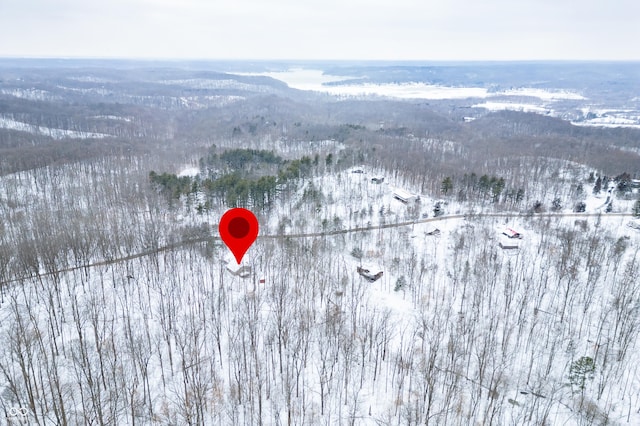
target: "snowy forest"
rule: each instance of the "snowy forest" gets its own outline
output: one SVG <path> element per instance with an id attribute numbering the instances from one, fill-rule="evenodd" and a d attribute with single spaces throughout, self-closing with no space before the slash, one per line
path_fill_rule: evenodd
<path id="1" fill-rule="evenodd" d="M 425 101 L 332 96 L 293 89 L 272 78 L 215 71 L 111 63 L 96 67 L 44 67 L 6 61 L 0 63 L 0 352 L 0 424 L 57 425 L 628 425 L 640 424 L 640 129 L 625 127 L 580 127 L 562 118 L 518 111 L 470 111 L 458 100 Z M 227 209 L 239 206 L 255 212 L 261 233 L 242 261 L 249 273 L 240 277 L 230 266 L 228 250 L 218 236 L 218 220 Z"/>

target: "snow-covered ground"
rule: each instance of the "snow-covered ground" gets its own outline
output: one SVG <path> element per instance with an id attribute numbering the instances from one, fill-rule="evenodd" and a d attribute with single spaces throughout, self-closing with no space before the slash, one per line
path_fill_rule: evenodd
<path id="1" fill-rule="evenodd" d="M 176 85 L 185 87 L 189 87 L 201 89 L 226 89 L 245 90 L 255 92 L 267 92 L 272 91 L 267 86 L 245 83 L 230 79 L 181 79 L 179 80 L 162 80 L 157 82 L 159 83 L 169 85 Z"/>
<path id="2" fill-rule="evenodd" d="M 10 237 L 31 224 L 48 223 L 35 248 L 43 263 L 36 272 L 28 261 L 29 245 L 19 246 L 20 257 L 11 257 L 10 269 L 24 272 L 18 282 L 3 282 L 0 294 L 0 335 L 6 343 L 0 350 L 0 407 L 26 407 L 32 423 L 59 424 L 61 406 L 70 424 L 98 422 L 121 424 L 282 424 L 290 417 L 292 424 L 561 424 L 639 424 L 640 382 L 637 345 L 640 329 L 637 273 L 640 232 L 626 225 L 630 217 L 599 214 L 609 192 L 593 196 L 585 183 L 587 215 L 574 216 L 568 207 L 554 215 L 528 213 L 527 208 L 496 211 L 490 202 L 473 209 L 449 196 L 424 194 L 401 175 L 367 166 L 317 175 L 300 181 L 296 190 L 266 214 L 259 212 L 261 236 L 245 256 L 254 274 L 245 280 L 230 274 L 222 261 L 229 251 L 216 241 L 194 243 L 133 257 L 125 248 L 130 244 L 154 242 L 160 246 L 192 229 L 208 229 L 213 237 L 223 205 L 199 215 L 192 200 L 184 199 L 170 208 L 144 193 L 128 174 L 107 161 L 79 168 L 68 165 L 0 177 L 0 207 L 12 216 L 0 237 L 0 249 L 12 248 Z M 47 236 L 62 237 L 82 226 L 105 226 L 104 240 L 57 253 Z M 568 164 L 550 182 L 543 178 L 528 190 L 526 205 L 539 197 L 548 205 L 558 189 L 574 178 L 573 166 Z M 121 243 L 120 261 L 56 272 L 56 264 L 76 264 L 72 254 L 85 252 L 91 263 L 103 260 L 101 250 Z M 500 233 L 508 226 L 524 234 L 516 251 L 499 249 Z M 331 235 L 299 237 L 273 236 L 398 224 L 404 225 Z M 373 284 L 356 273 L 360 264 L 380 265 L 384 275 Z M 596 371 L 570 375 L 571 367 L 584 356 L 593 359 Z M 395 187 L 420 195 L 419 203 L 405 204 L 393 197 Z M 445 216 L 433 218 L 433 204 L 444 196 Z M 628 211 L 631 201 L 614 199 L 614 212 Z M 187 164 L 180 175 L 193 175 L 198 169 Z M 371 181 L 372 175 L 386 178 L 381 185 Z M 60 226 L 73 213 L 72 227 Z M 440 235 L 427 235 L 436 226 Z M 50 210 L 66 206 L 59 214 Z"/>
<path id="3" fill-rule="evenodd" d="M 36 101 L 47 101 L 58 100 L 61 98 L 59 96 L 55 95 L 48 91 L 33 88 L 29 89 L 15 88 L 10 89 L 8 88 L 0 88 L 0 94 L 13 96 L 19 98 L 31 100 Z"/>
<path id="4" fill-rule="evenodd" d="M 178 177 L 182 177 L 187 176 L 192 177 L 196 176 L 200 173 L 200 169 L 198 167 L 194 166 L 185 166 L 177 175 Z"/>
<path id="5" fill-rule="evenodd" d="M 323 91 L 337 96 L 348 97 L 376 96 L 388 98 L 409 99 L 431 99 L 436 100 L 451 99 L 486 98 L 488 93 L 486 89 L 478 87 L 451 87 L 414 82 L 415 83 L 393 84 L 353 84 L 347 85 L 325 86 L 316 89 L 316 91 Z"/>
<path id="6" fill-rule="evenodd" d="M 47 136 L 54 139 L 77 138 L 99 139 L 112 136 L 107 134 L 102 133 L 79 131 L 65 129 L 49 128 L 51 127 L 40 126 L 18 121 L 8 117 L 0 115 L 0 128 L 15 130 L 26 132 L 33 134 Z"/>
<path id="7" fill-rule="evenodd" d="M 575 125 L 586 126 L 609 127 L 621 127 L 640 128 L 640 112 L 633 109 L 620 109 L 604 108 L 600 106 L 588 105 L 580 109 L 584 119 L 572 122 Z"/>
<path id="8" fill-rule="evenodd" d="M 129 117 L 125 117 L 112 115 L 96 115 L 98 116 L 93 116 L 89 118 L 100 119 L 102 119 L 118 121 L 131 122 L 133 118 Z"/>
<path id="9" fill-rule="evenodd" d="M 575 92 L 564 90 L 550 90 L 535 88 L 529 88 L 524 87 L 520 88 L 517 88 L 496 92 L 497 95 L 527 97 L 534 97 L 545 101 L 562 100 L 586 100 L 587 98 L 580 94 Z"/>

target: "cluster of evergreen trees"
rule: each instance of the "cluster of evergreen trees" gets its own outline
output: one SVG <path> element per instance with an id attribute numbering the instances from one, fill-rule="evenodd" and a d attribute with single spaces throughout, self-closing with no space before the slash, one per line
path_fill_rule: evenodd
<path id="1" fill-rule="evenodd" d="M 206 179 L 202 182 L 201 189 L 211 198 L 223 200 L 226 205 L 230 207 L 253 207 L 264 210 L 270 206 L 274 200 L 277 194 L 278 180 L 275 176 L 263 176 L 256 179 L 246 178 L 236 171 L 225 175 L 217 179 Z"/>
<path id="2" fill-rule="evenodd" d="M 483 199 L 489 198 L 494 202 L 498 202 L 502 199 L 516 204 L 521 202 L 524 198 L 524 189 L 509 189 L 505 191 L 505 179 L 497 176 L 490 176 L 485 174 L 479 177 L 475 173 L 465 174 L 457 185 L 459 199 L 467 199 L 470 194 L 481 197 Z M 442 193 L 447 194 L 455 188 L 453 177 L 448 176 L 443 179 L 441 186 Z"/>
<path id="3" fill-rule="evenodd" d="M 166 173 L 158 174 L 154 171 L 149 172 L 149 178 L 151 183 L 162 189 L 163 192 L 172 198 L 178 198 L 182 195 L 194 192 L 196 188 L 191 178 L 187 176 L 179 177 L 175 174 Z"/>
<path id="4" fill-rule="evenodd" d="M 625 172 L 613 178 L 615 185 L 616 190 L 624 194 L 632 191 L 632 176 L 627 172 Z M 610 184 L 612 180 L 607 176 L 598 176 L 596 180 L 593 171 L 589 177 L 588 181 L 593 184 L 594 182 L 593 193 L 597 195 L 602 191 L 608 191 Z"/>
<path id="5" fill-rule="evenodd" d="M 280 164 L 284 161 L 282 158 L 276 155 L 271 151 L 264 150 L 244 149 L 234 149 L 225 151 L 218 157 L 231 168 L 235 170 L 242 169 L 248 164 L 258 164 L 262 163 L 271 164 Z"/>
<path id="6" fill-rule="evenodd" d="M 313 160 L 307 156 L 291 161 L 285 161 L 271 151 L 247 149 L 235 149 L 225 151 L 219 155 L 213 152 L 209 153 L 207 157 L 200 159 L 201 169 L 209 170 L 209 176 L 202 180 L 200 176 L 192 177 L 179 177 L 175 174 L 150 172 L 149 176 L 151 183 L 155 185 L 170 198 L 179 198 L 184 195 L 204 193 L 207 199 L 206 204 L 199 204 L 198 209 L 201 212 L 209 207 L 212 201 L 220 202 L 229 207 L 249 207 L 262 210 L 269 209 L 279 192 L 296 189 L 298 179 L 309 176 L 314 166 L 318 166 L 318 155 Z M 263 165 L 278 165 L 276 175 L 264 174 Z M 222 168 L 226 171 L 219 175 L 212 170 Z"/>

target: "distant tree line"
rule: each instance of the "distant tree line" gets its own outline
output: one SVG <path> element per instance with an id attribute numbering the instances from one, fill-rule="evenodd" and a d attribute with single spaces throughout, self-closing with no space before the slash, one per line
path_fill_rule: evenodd
<path id="1" fill-rule="evenodd" d="M 272 151 L 249 149 L 234 149 L 225 151 L 218 157 L 232 169 L 242 169 L 248 164 L 262 163 L 273 164 L 280 164 L 284 161 L 280 156 L 275 155 Z M 209 159 L 215 159 L 215 155 Z"/>

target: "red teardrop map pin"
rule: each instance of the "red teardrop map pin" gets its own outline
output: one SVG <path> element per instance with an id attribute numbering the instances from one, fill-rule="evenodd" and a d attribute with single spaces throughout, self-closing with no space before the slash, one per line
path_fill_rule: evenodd
<path id="1" fill-rule="evenodd" d="M 244 255 L 257 238 L 259 227 L 258 221 L 255 215 L 249 210 L 242 208 L 233 208 L 224 213 L 219 222 L 219 232 L 223 241 L 233 254 L 238 264 L 240 264 Z"/>

